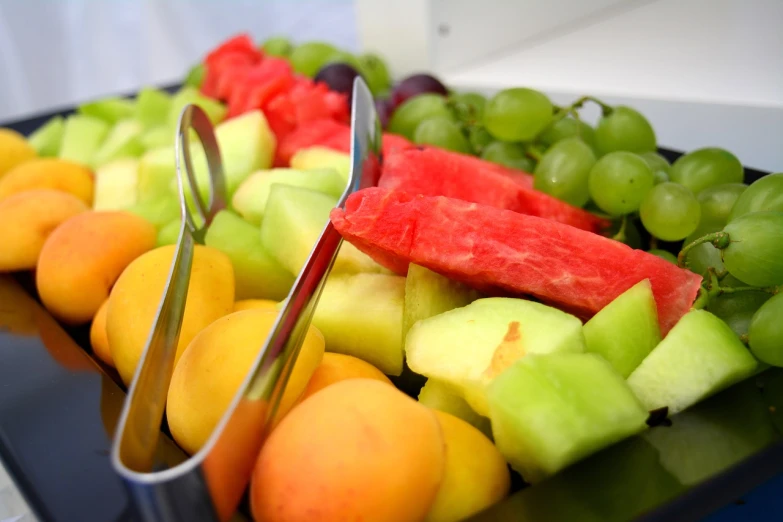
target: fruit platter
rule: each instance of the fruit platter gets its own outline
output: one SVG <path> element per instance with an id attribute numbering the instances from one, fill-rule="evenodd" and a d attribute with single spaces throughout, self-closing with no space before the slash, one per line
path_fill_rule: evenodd
<path id="1" fill-rule="evenodd" d="M 662 147 L 648 118 L 630 106 L 613 106 L 589 94 L 560 107 L 538 90 L 522 86 L 487 94 L 455 90 L 428 73 L 393 79 L 380 55 L 354 55 L 324 42 L 292 43 L 282 36 L 258 43 L 242 33 L 216 45 L 175 87 L 144 87 L 130 96 L 106 96 L 63 112 L 0 125 L 0 410 L 0 458 L 41 520 L 140 520 L 108 458 L 128 389 L 141 360 L 171 267 L 181 223 L 175 147 L 176 124 L 184 106 L 198 105 L 214 126 L 228 197 L 195 247 L 184 314 L 161 430 L 160 467 L 174 466 L 202 450 L 238 391 L 325 225 L 330 222 L 343 238 L 260 453 L 242 456 L 250 475 L 231 496 L 181 499 L 214 511 L 214 520 L 293 521 L 316 520 L 430 521 L 489 520 L 560 521 L 700 520 L 783 472 L 783 173 L 756 172 L 720 146 L 677 152 Z M 358 76 L 369 86 L 382 130 L 380 179 L 338 204 L 351 175 L 351 89 Z M 190 150 L 196 180 L 208 178 L 206 150 L 197 139 Z M 590 103 L 602 110 L 598 122 L 584 122 L 579 111 Z"/>

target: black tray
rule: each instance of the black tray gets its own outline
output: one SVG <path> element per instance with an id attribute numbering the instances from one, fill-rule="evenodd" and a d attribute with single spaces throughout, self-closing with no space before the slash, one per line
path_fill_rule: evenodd
<path id="1" fill-rule="evenodd" d="M 769 369 L 672 418 L 670 426 L 656 426 L 643 435 L 627 439 L 575 465 L 540 485 L 522 490 L 471 520 L 483 521 L 572 522 L 654 522 L 747 520 L 764 521 L 783 520 L 783 508 L 777 497 L 783 489 L 783 369 Z M 15 277 L 0 274 L 0 324 L 13 322 L 16 327 L 0 331 L 0 457 L 36 516 L 43 521 L 114 522 L 134 520 L 128 498 L 109 461 L 110 440 L 126 394 L 116 373 L 91 357 L 86 329 L 64 330 L 38 302 L 28 273 Z M 1 125 L 28 134 L 54 115 L 74 112 L 71 108 Z M 765 173 L 746 168 L 746 180 L 750 183 Z M 660 152 L 672 161 L 681 153 L 663 148 Z M 175 459 L 185 458 L 172 444 Z"/>

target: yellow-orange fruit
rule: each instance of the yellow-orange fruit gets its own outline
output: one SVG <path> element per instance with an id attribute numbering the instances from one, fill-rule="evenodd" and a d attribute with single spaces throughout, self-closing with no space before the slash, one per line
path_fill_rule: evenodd
<path id="1" fill-rule="evenodd" d="M 303 400 L 318 391 L 330 385 L 340 381 L 355 378 L 365 378 L 374 379 L 392 385 L 388 377 L 374 366 L 359 358 L 334 352 L 327 352 L 311 377 L 300 400 Z"/>
<path id="2" fill-rule="evenodd" d="M 66 160 L 51 158 L 39 158 L 22 163 L 6 173 L 0 180 L 0 200 L 12 194 L 34 189 L 50 189 L 70 193 L 82 200 L 88 206 L 92 206 L 94 186 L 94 177 L 92 171 L 82 165 Z"/>

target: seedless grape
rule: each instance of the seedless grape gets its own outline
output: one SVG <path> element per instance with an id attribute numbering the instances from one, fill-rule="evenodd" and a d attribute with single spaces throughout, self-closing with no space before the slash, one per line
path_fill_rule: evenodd
<path id="1" fill-rule="evenodd" d="M 498 164 L 532 173 L 535 168 L 535 161 L 526 156 L 525 149 L 523 144 L 498 141 L 494 141 L 485 147 L 481 155 L 482 159 Z"/>
<path id="2" fill-rule="evenodd" d="M 772 297 L 769 293 L 758 291 L 741 291 L 743 292 L 728 293 L 720 295 L 712 299 L 705 309 L 724 320 L 738 336 L 749 334 L 749 327 L 752 319 L 757 310 L 767 301 Z M 722 280 L 721 286 L 726 286 Z"/>
<path id="3" fill-rule="evenodd" d="M 653 236 L 666 241 L 678 241 L 684 239 L 695 230 L 699 223 L 701 211 L 699 203 L 693 193 L 681 185 L 671 182 L 666 182 L 655 186 L 650 190 L 640 206 L 640 217 L 643 225 Z"/>
<path id="4" fill-rule="evenodd" d="M 452 112 L 447 108 L 446 100 L 443 96 L 436 94 L 421 94 L 407 100 L 394 111 L 390 119 L 388 128 L 390 132 L 402 135 L 410 140 L 414 140 L 414 134 L 417 127 L 423 120 L 433 117 L 444 117 L 449 119 L 453 119 Z"/>
<path id="5" fill-rule="evenodd" d="M 783 284 L 783 212 L 767 211 L 747 214 L 734 220 L 724 227 L 724 231 L 729 235 L 730 243 L 722 252 L 724 263 L 729 273 L 750 285 L 762 287 L 779 285 Z"/>
<path id="6" fill-rule="evenodd" d="M 783 319 L 783 293 L 779 293 L 764 303 L 755 313 L 750 323 L 749 332 L 749 342 L 751 350 L 758 359 L 768 364 L 776 366 L 783 366 Z"/>
<path id="7" fill-rule="evenodd" d="M 625 215 L 638 210 L 646 195 L 654 187 L 654 176 L 651 169 L 644 160 L 635 154 L 623 151 L 617 151 L 608 154 L 597 161 L 589 173 L 589 195 L 602 210 L 613 216 Z"/>
<path id="8" fill-rule="evenodd" d="M 603 155 L 611 152 L 620 150 L 641 153 L 656 150 L 656 135 L 650 123 L 641 113 L 627 106 L 616 106 L 609 115 L 602 117 L 595 130 L 595 141 L 599 154 Z"/>
<path id="9" fill-rule="evenodd" d="M 783 211 L 783 173 L 777 173 L 764 176 L 753 183 L 740 195 L 732 209 L 729 217 L 729 221 L 746 214 L 759 211 Z"/>
<path id="10" fill-rule="evenodd" d="M 577 120 L 571 117 L 566 117 L 561 119 L 549 126 L 538 136 L 537 141 L 546 147 L 550 147 L 555 143 L 566 138 L 577 137 L 584 141 L 593 148 L 595 147 L 594 130 L 590 125 L 581 120 Z"/>
<path id="11" fill-rule="evenodd" d="M 741 162 L 731 153 L 723 149 L 714 147 L 709 147 L 696 150 L 682 156 L 675 161 L 669 174 L 670 179 L 688 188 L 696 194 L 709 187 L 729 183 L 741 183 L 745 177 Z"/>
<path id="12" fill-rule="evenodd" d="M 547 96 L 540 92 L 529 88 L 509 88 L 501 91 L 491 98 L 484 109 L 483 121 L 486 128 L 497 139 L 505 141 L 530 141 L 551 123 L 553 116 L 553 105 Z"/>
<path id="13" fill-rule="evenodd" d="M 583 141 L 578 138 L 573 137 L 558 141 L 543 155 L 535 170 L 534 188 L 580 208 L 589 200 L 588 183 L 588 177 L 596 160 L 592 149 Z"/>
<path id="14" fill-rule="evenodd" d="M 459 125 L 447 118 L 443 117 L 433 117 L 422 121 L 417 127 L 414 134 L 414 143 L 419 144 L 427 144 L 466 154 L 470 152 L 470 145 L 467 139 L 462 133 Z"/>

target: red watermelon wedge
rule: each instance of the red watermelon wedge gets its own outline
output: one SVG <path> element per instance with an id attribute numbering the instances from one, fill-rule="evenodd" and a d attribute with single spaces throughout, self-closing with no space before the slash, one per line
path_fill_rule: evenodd
<path id="1" fill-rule="evenodd" d="M 406 274 L 408 264 L 412 262 L 492 294 L 504 291 L 513 295 L 530 295 L 587 319 L 638 282 L 649 277 L 656 300 L 662 334 L 666 334 L 691 307 L 700 287 L 701 277 L 655 256 L 602 236 L 549 220 L 493 207 L 440 196 L 431 197 L 375 187 L 351 194 L 344 209 L 333 209 L 331 221 L 344 238 L 388 268 L 400 274 Z"/>
<path id="2" fill-rule="evenodd" d="M 599 232 L 609 226 L 609 222 L 594 215 L 532 188 L 532 176 L 521 171 L 517 171 L 474 157 L 437 148 L 416 147 L 396 152 L 385 156 L 379 187 L 404 190 L 416 194 L 431 196 L 443 196 L 514 211 L 555 221 L 593 232 Z"/>

